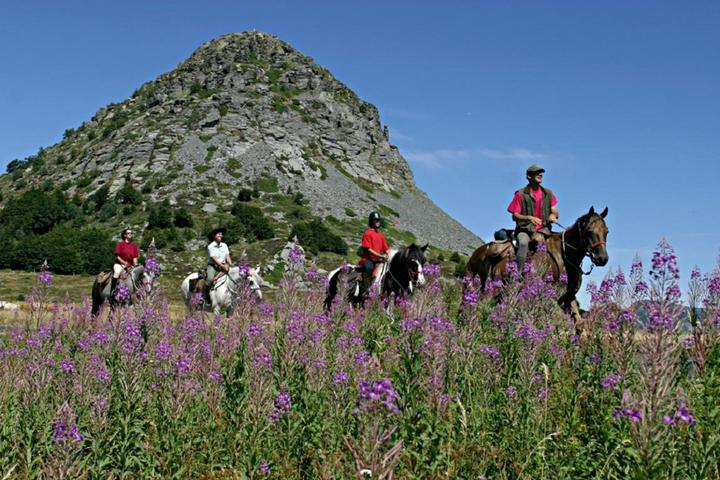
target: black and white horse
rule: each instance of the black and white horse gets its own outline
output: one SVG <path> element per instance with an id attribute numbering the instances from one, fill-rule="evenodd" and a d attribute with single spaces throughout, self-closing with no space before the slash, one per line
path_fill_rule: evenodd
<path id="1" fill-rule="evenodd" d="M 420 247 L 413 243 L 401 250 L 389 250 L 389 260 L 383 266 L 376 282 L 381 286 L 381 298 L 388 298 L 393 292 L 398 297 L 412 294 L 415 287 L 423 285 L 425 281 L 423 270 L 426 260 L 424 253 L 428 245 Z M 328 275 L 328 284 L 324 305 L 326 309 L 330 309 L 332 303 L 338 292 L 341 280 L 344 276 L 347 287 L 347 301 L 354 306 L 363 306 L 367 293 L 360 280 L 361 276 L 358 266 L 345 266 L 332 270 Z"/>

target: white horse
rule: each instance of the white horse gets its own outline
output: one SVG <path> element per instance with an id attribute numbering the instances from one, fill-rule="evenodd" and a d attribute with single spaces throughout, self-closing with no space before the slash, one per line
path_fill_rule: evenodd
<path id="1" fill-rule="evenodd" d="M 215 315 L 219 315 L 224 307 L 228 316 L 232 315 L 232 312 L 244 289 L 250 289 L 258 301 L 262 299 L 262 293 L 261 288 L 263 281 L 258 272 L 259 269 L 241 269 L 237 265 L 230 268 L 226 275 L 221 276 L 210 291 L 210 295 L 212 310 Z M 193 292 L 191 286 L 191 282 L 199 280 L 200 276 L 198 272 L 194 272 L 186 277 L 181 284 L 181 294 L 189 309 L 193 308 L 192 302 Z"/>
<path id="2" fill-rule="evenodd" d="M 92 315 L 96 316 L 105 300 L 109 301 L 111 308 L 114 308 L 118 303 L 123 304 L 131 304 L 133 296 L 140 295 L 146 295 L 150 293 L 154 285 L 154 282 L 157 275 L 155 271 L 146 270 L 143 265 L 136 265 L 124 278 L 118 279 L 117 287 L 124 286 L 128 292 L 128 299 L 118 300 L 110 298 L 111 281 L 109 279 L 102 288 L 96 277 L 92 290 Z"/>

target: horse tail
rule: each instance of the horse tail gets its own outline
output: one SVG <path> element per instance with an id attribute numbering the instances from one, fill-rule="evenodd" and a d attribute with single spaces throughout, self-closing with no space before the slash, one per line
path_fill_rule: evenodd
<path id="1" fill-rule="evenodd" d="M 330 273 L 328 284 L 326 291 L 326 296 L 323 304 L 326 312 L 330 310 L 334 299 L 337 294 L 337 286 L 339 273 L 339 269 Z"/>
<path id="2" fill-rule="evenodd" d="M 103 302 L 102 293 L 102 289 L 100 285 L 97 280 L 93 283 L 92 292 L 92 305 L 91 316 L 96 317 L 98 313 Z"/>

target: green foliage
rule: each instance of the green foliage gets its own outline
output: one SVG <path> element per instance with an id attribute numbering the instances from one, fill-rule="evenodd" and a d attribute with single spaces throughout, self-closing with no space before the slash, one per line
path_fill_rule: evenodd
<path id="1" fill-rule="evenodd" d="M 259 208 L 248 205 L 244 202 L 236 201 L 232 207 L 231 213 L 236 219 L 245 229 L 247 237 L 249 241 L 269 239 L 275 237 L 275 232 L 271 224 L 265 217 Z"/>
<path id="2" fill-rule="evenodd" d="M 219 148 L 215 145 L 211 145 L 207 147 L 207 153 L 206 151 L 205 161 L 208 162 L 212 159 L 215 151 Z"/>
<path id="3" fill-rule="evenodd" d="M 108 200 L 109 194 L 109 185 L 104 185 L 98 189 L 92 194 L 87 198 L 94 203 L 94 210 L 98 210 L 102 208 Z"/>
<path id="4" fill-rule="evenodd" d="M 238 191 L 237 200 L 241 202 L 250 202 L 253 198 L 257 198 L 259 192 L 255 190 L 250 189 L 246 188 L 243 188 Z"/>
<path id="5" fill-rule="evenodd" d="M 148 216 L 148 229 L 155 229 L 159 230 L 172 228 L 173 224 L 173 212 L 169 201 L 167 199 L 162 202 L 151 207 Z"/>
<path id="6" fill-rule="evenodd" d="M 291 239 L 296 235 L 302 245 L 310 251 L 316 254 L 319 252 L 331 252 L 345 255 L 348 250 L 347 244 L 340 237 L 336 235 L 319 219 L 315 219 L 309 222 L 301 223 L 294 225 L 288 239 Z"/>
<path id="7" fill-rule="evenodd" d="M 70 213 L 66 198 L 59 190 L 50 193 L 39 190 L 28 190 L 19 197 L 10 199 L 6 203 L 4 209 L 0 211 L 0 226 L 15 232 L 15 235 L 24 235 L 33 234 L 40 235 L 48 232 L 56 225 L 70 219 Z"/>
<path id="8" fill-rule="evenodd" d="M 279 191 L 277 179 L 275 177 L 271 177 L 265 176 L 257 180 L 255 184 L 256 189 L 262 192 L 269 193 L 275 193 Z"/>
<path id="9" fill-rule="evenodd" d="M 458 278 L 462 278 L 465 276 L 466 272 L 466 262 L 465 262 L 461 260 L 459 261 L 458 261 L 453 272 L 453 275 Z"/>
<path id="10" fill-rule="evenodd" d="M 115 197 L 117 202 L 124 205 L 138 205 L 142 204 L 143 198 L 141 193 L 134 188 L 132 184 L 126 181 L 122 188 L 118 190 Z"/>
<path id="11" fill-rule="evenodd" d="M 196 165 L 194 168 L 195 171 L 201 174 L 204 173 L 210 169 L 210 166 L 200 164 L 202 165 Z"/>
<path id="12" fill-rule="evenodd" d="M 193 218 L 190 212 L 184 207 L 176 208 L 173 215 L 173 222 L 174 226 L 182 228 L 190 228 L 194 226 Z"/>
<path id="13" fill-rule="evenodd" d="M 454 251 L 451 255 L 449 260 L 456 263 L 460 262 L 461 260 L 460 254 L 456 251 Z"/>

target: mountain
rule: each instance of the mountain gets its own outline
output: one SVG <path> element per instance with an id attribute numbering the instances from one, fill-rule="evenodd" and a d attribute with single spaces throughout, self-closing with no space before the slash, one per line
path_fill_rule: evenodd
<path id="1" fill-rule="evenodd" d="M 10 161 L 7 174 L 0 177 L 3 204 L 32 189 L 61 191 L 86 216 L 75 225 L 96 224 L 111 227 L 129 223 L 142 228 L 163 228 L 152 223 L 153 208 L 164 205 L 166 214 L 182 209 L 189 222 L 176 227 L 194 226 L 194 231 L 175 233 L 175 245 L 185 242 L 190 249 L 200 246 L 192 241 L 202 232 L 233 217 L 239 197 L 262 212 L 278 236 L 286 236 L 297 223 L 318 218 L 353 246 L 370 210 L 378 210 L 388 220 L 390 236 L 400 243 L 414 240 L 466 255 L 483 242 L 444 212 L 416 187 L 410 166 L 391 142 L 388 129 L 382 126 L 377 108 L 361 99 L 323 67 L 270 34 L 255 32 L 224 35 L 203 45 L 174 70 L 141 86 L 128 100 L 102 108 L 79 128 L 66 130 L 63 140 L 27 159 Z"/>

